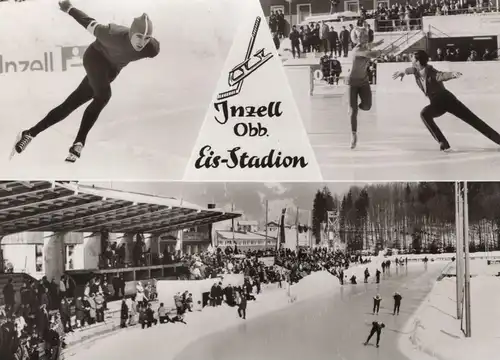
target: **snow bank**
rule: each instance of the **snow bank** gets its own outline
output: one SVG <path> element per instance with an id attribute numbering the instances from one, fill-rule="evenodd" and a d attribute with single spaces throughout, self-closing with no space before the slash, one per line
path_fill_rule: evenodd
<path id="1" fill-rule="evenodd" d="M 305 277 L 298 283 L 291 286 L 290 294 L 294 301 L 301 301 L 317 297 L 319 296 L 333 294 L 339 290 L 341 286 L 338 278 L 326 271 L 320 271 L 311 274 Z M 371 263 L 351 266 L 349 269 L 344 270 L 344 275 L 347 276 L 345 284 L 347 285 L 350 278 L 354 275 L 356 275 L 358 283 L 363 282 L 365 269 L 368 268 L 371 276 L 370 279 L 374 279 L 376 269 L 381 269 L 381 264 L 384 258 L 373 258 Z"/>
<path id="2" fill-rule="evenodd" d="M 497 303 L 500 298 L 500 278 L 489 276 L 480 275 L 471 279 L 472 333 L 472 338 L 465 338 L 461 330 L 461 320 L 456 320 L 456 291 L 454 278 L 445 278 L 441 281 L 437 282 L 433 289 L 420 307 L 407 324 L 399 343 L 400 349 L 409 359 L 424 360 L 432 358 L 442 360 L 468 360 L 472 357 L 477 359 L 486 360 L 498 359 L 498 345 L 500 341 L 500 308 Z"/>
<path id="3" fill-rule="evenodd" d="M 302 301 L 331 293 L 332 294 L 340 288 L 340 284 L 338 278 L 326 271 L 319 271 L 311 274 L 305 277 L 298 283 L 291 286 L 290 293 L 294 301 Z"/>

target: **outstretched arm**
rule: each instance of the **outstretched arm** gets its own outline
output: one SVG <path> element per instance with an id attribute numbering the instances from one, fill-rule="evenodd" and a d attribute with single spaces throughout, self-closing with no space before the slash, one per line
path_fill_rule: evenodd
<path id="1" fill-rule="evenodd" d="M 415 74 L 416 70 L 414 67 L 408 67 L 402 71 L 398 71 L 393 74 L 393 79 L 395 80 L 399 78 L 401 79 L 401 82 L 406 75 L 411 75 Z"/>
<path id="2" fill-rule="evenodd" d="M 436 70 L 435 71 L 435 76 L 437 81 L 439 82 L 443 82 L 448 81 L 452 79 L 456 79 L 462 76 L 462 73 L 458 72 L 443 72 Z"/>
<path id="3" fill-rule="evenodd" d="M 93 35 L 97 37 L 100 32 L 108 32 L 109 26 L 100 24 L 93 18 L 88 15 L 82 11 L 74 7 L 69 0 L 63 0 L 59 2 L 59 4 L 61 10 L 67 13 L 71 16 L 82 26 Z"/>

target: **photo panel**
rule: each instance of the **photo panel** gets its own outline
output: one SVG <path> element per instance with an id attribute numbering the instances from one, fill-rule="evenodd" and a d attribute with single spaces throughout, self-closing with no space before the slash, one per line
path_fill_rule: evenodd
<path id="1" fill-rule="evenodd" d="M 85 179 L 117 179 L 181 180 L 183 174 L 239 23 L 240 5 L 228 0 L 198 1 L 142 1 L 92 0 L 56 1 L 43 1 L 1 2 L 1 29 L 0 74 L 3 91 L 1 106 L 3 125 L 0 134 L 0 174 L 2 178 Z"/>
<path id="2" fill-rule="evenodd" d="M 46 328 L 52 337 L 36 349 L 42 358 L 55 354 L 76 360 L 103 357 L 112 360 L 133 360 L 140 356 L 169 359 L 367 359 L 383 353 L 384 358 L 421 360 L 430 352 L 444 358 L 466 359 L 474 352 L 489 360 L 497 350 L 495 308 L 500 259 L 497 206 L 500 189 L 499 182 L 391 182 L 379 183 L 327 182 L 149 182 L 0 181 L 0 286 L 0 329 L 4 340 L 14 322 L 26 341 L 37 343 L 38 332 Z M 26 343 L 18 342 L 11 349 L 24 352 Z M 481 348 L 467 337 L 481 336 Z M 47 323 L 32 321 L 43 316 Z M 32 291 L 44 295 L 28 297 Z M 471 334 L 471 312 L 475 323 Z"/>
<path id="3" fill-rule="evenodd" d="M 480 7 L 470 10 L 468 6 L 436 11 L 428 4 L 421 5 L 382 1 L 371 2 L 311 0 L 259 0 L 276 43 L 281 59 L 324 179 L 331 180 L 375 180 L 379 181 L 404 180 L 497 180 L 500 174 L 489 165 L 499 162 L 500 124 L 496 118 L 498 83 L 495 79 L 497 65 L 499 42 L 497 22 L 500 18 L 494 6 Z M 411 55 L 417 51 L 424 51 L 429 57 L 429 64 L 444 75 L 436 84 L 426 84 L 434 80 L 427 77 L 423 90 L 416 84 Z M 405 19 L 391 18 L 391 11 L 409 5 Z M 435 90 L 440 90 L 440 83 L 453 94 L 434 96 Z M 413 73 L 394 81 L 393 74 L 408 70 Z M 482 13 L 484 16 L 469 16 L 471 12 Z"/>

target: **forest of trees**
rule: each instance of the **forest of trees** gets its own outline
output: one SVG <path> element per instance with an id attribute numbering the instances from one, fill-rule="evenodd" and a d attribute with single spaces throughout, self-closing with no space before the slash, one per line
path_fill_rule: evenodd
<path id="1" fill-rule="evenodd" d="M 395 183 L 371 184 L 363 187 L 352 186 L 348 192 L 341 197 L 333 196 L 327 186 L 317 192 L 313 201 L 312 224 L 312 231 L 318 243 L 325 237 L 323 224 L 327 224 L 327 211 L 339 211 L 338 231 L 337 235 L 350 251 L 390 247 L 412 251 L 419 253 L 424 251 L 434 253 L 440 250 L 450 252 L 455 250 L 455 204 L 454 183 L 445 183 L 414 182 L 410 183 Z M 500 250 L 500 183 L 484 182 L 468 183 L 469 225 L 470 251 Z"/>

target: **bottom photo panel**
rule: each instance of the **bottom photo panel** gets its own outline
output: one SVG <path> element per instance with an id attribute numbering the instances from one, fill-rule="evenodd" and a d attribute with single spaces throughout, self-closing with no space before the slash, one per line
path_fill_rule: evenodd
<path id="1" fill-rule="evenodd" d="M 500 183 L 427 182 L 367 183 L 229 183 L 130 182 L 84 183 L 73 181 L 0 181 L 0 359 L 5 360 L 43 359 L 106 360 L 166 359 L 179 360 L 299 360 L 310 359 L 343 360 L 378 359 L 388 360 L 465 359 L 497 360 L 500 323 Z"/>

